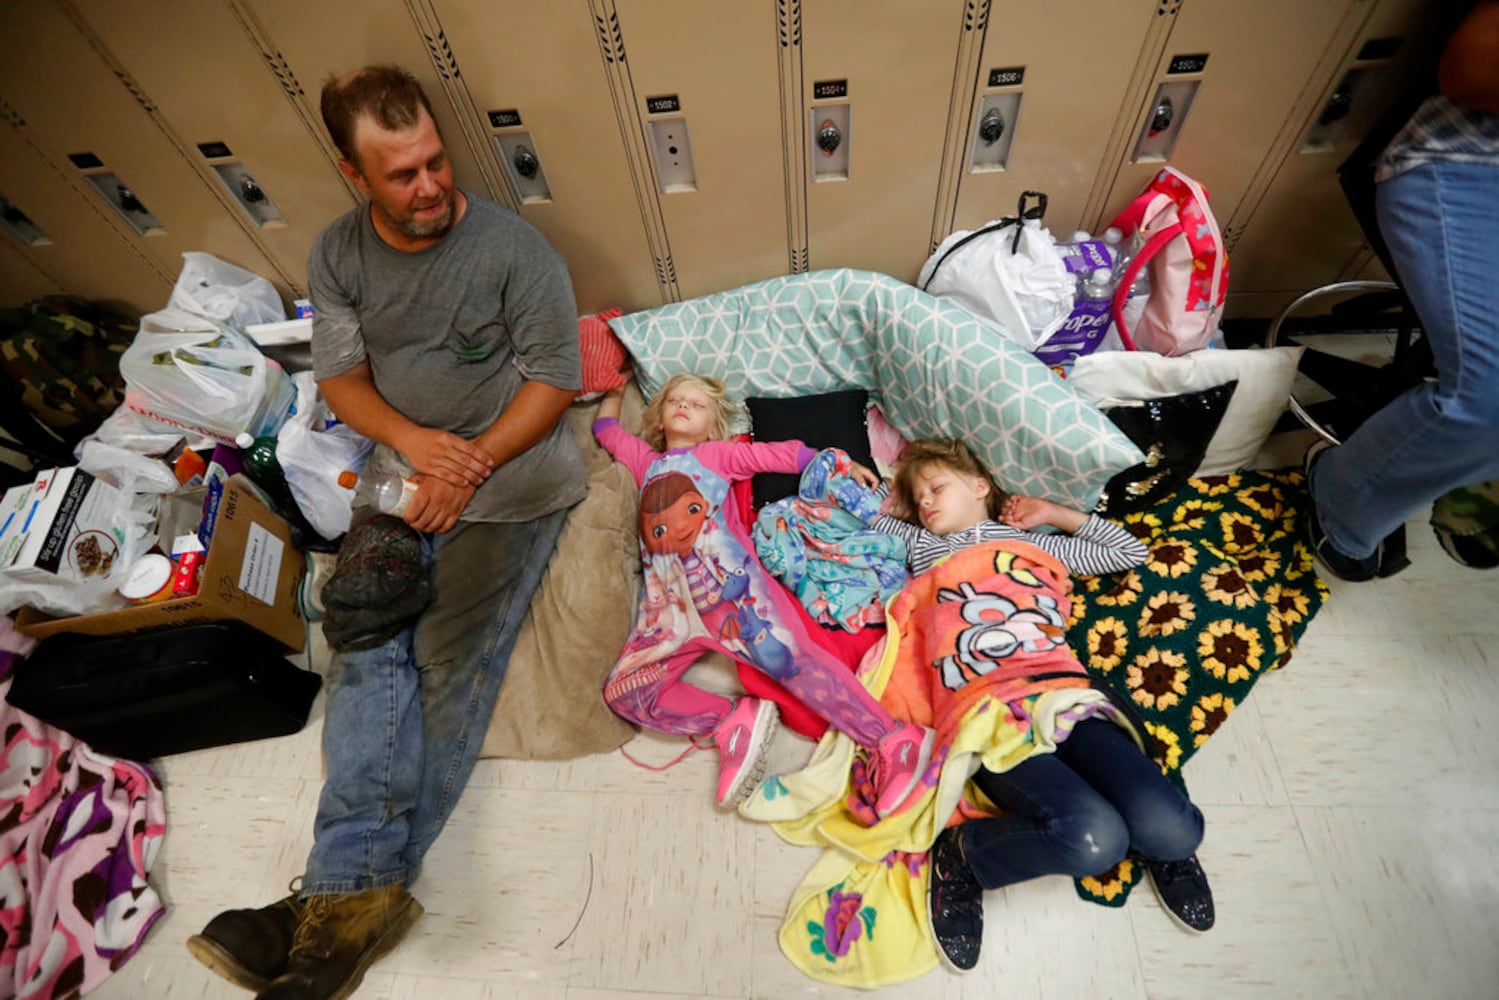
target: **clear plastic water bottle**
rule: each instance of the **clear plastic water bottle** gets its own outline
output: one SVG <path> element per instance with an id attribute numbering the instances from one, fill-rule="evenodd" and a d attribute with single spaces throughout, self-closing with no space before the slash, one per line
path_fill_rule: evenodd
<path id="1" fill-rule="evenodd" d="M 1107 268 L 1097 268 L 1091 272 L 1083 283 L 1080 292 L 1080 298 L 1091 301 L 1112 301 L 1115 285 L 1114 275 L 1113 271 Z"/>
<path id="2" fill-rule="evenodd" d="M 1115 263 L 1116 272 L 1121 269 L 1121 261 L 1126 251 L 1122 230 L 1115 226 L 1111 226 L 1106 228 L 1100 237 L 1108 248 Z"/>
<path id="3" fill-rule="evenodd" d="M 1110 233 L 1116 234 L 1117 246 L 1115 257 L 1114 272 L 1117 279 L 1121 280 L 1130 263 L 1143 247 L 1143 240 L 1139 232 L 1134 233 L 1128 241 L 1124 240 L 1122 232 L 1113 226 L 1104 234 L 1107 242 Z M 1130 298 L 1148 295 L 1150 290 L 1147 269 L 1142 267 L 1131 285 Z"/>
<path id="4" fill-rule="evenodd" d="M 371 484 L 371 493 L 375 508 L 382 513 L 398 517 L 404 514 L 418 489 L 418 484 L 412 480 L 391 473 L 381 477 Z"/>
<path id="5" fill-rule="evenodd" d="M 1112 270 L 1105 266 L 1092 269 L 1081 283 L 1074 307 L 1059 329 L 1032 353 L 1045 364 L 1066 369 L 1078 357 L 1096 349 L 1110 329 L 1114 278 Z"/>

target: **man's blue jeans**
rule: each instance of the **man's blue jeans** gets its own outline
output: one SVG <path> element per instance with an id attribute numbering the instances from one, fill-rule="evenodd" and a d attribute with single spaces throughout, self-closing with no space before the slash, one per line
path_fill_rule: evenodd
<path id="1" fill-rule="evenodd" d="M 1080 722 L 1054 753 L 1035 755 L 1004 773 L 979 769 L 972 781 L 1006 814 L 993 818 L 970 820 L 958 828 L 964 854 L 981 886 L 991 890 L 1050 873 L 1080 877 L 1101 874 L 1124 858 L 1131 848 L 1151 860 L 1180 861 L 1194 854 L 1204 834 L 1203 814 L 1162 773 L 1159 767 L 1113 722 L 1095 718 Z"/>
<path id="2" fill-rule="evenodd" d="M 1416 167 L 1377 185 L 1376 202 L 1380 231 L 1433 350 L 1438 382 L 1410 389 L 1367 420 L 1341 445 L 1322 453 L 1310 485 L 1321 526 L 1339 552 L 1354 558 L 1367 556 L 1411 515 L 1452 489 L 1499 477 L 1499 260 L 1499 164 L 1440 161 Z"/>
<path id="3" fill-rule="evenodd" d="M 323 741 L 327 770 L 301 895 L 346 893 L 413 881 L 469 777 L 482 744 L 517 635 L 567 517 L 566 509 L 534 521 L 509 524 L 460 522 L 451 532 L 423 538 L 432 585 L 432 602 L 416 623 L 378 647 L 334 655 L 329 675 Z"/>

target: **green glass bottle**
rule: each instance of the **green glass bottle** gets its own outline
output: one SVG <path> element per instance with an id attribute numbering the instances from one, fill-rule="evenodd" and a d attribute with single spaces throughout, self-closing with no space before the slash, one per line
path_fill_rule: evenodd
<path id="1" fill-rule="evenodd" d="M 277 439 L 273 434 L 256 438 L 245 432 L 236 438 L 247 476 L 267 495 L 275 512 L 290 521 L 300 514 L 276 455 Z"/>
<path id="2" fill-rule="evenodd" d="M 290 524 L 294 543 L 303 550 L 322 551 L 337 551 L 336 543 L 322 537 L 307 521 L 293 495 L 276 455 L 277 436 L 269 435 L 256 438 L 246 432 L 237 436 L 236 443 L 240 450 L 246 476 L 269 497 L 271 508 Z"/>

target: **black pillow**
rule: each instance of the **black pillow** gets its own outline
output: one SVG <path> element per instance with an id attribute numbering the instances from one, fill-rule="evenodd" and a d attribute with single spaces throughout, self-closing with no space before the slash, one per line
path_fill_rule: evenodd
<path id="1" fill-rule="evenodd" d="M 816 395 L 788 398 L 753 397 L 746 400 L 752 423 L 753 436 L 756 441 L 771 442 L 798 439 L 814 449 L 833 447 L 845 450 L 855 461 L 874 469 L 866 422 L 868 394 L 863 388 Z M 798 494 L 799 476 L 795 474 L 763 473 L 753 477 L 752 492 L 755 507 Z"/>
<path id="2" fill-rule="evenodd" d="M 1094 513 L 1104 516 L 1120 516 L 1150 507 L 1179 490 L 1200 465 L 1238 383 L 1233 381 L 1205 390 L 1107 408 L 1102 411 L 1147 455 L 1145 461 L 1115 475 L 1106 485 Z"/>

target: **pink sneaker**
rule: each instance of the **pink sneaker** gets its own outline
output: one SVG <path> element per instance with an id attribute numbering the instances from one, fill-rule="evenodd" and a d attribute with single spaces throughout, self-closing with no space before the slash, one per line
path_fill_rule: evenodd
<path id="1" fill-rule="evenodd" d="M 713 738 L 720 752 L 720 774 L 716 800 L 720 806 L 734 808 L 749 795 L 762 776 L 765 768 L 765 752 L 778 724 L 778 712 L 775 702 L 751 697 L 741 697 L 733 710 L 714 730 Z"/>
<path id="2" fill-rule="evenodd" d="M 876 762 L 874 784 L 876 796 L 875 809 L 878 816 L 883 818 L 895 812 L 916 787 L 930 761 L 935 738 L 935 731 L 909 722 L 900 722 L 896 728 L 882 737 L 875 749 Z"/>

